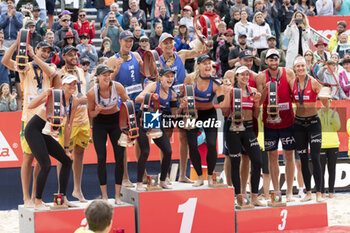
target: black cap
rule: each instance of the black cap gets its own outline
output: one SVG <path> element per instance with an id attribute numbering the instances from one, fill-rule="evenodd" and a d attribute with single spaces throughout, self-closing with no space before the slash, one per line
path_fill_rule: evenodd
<path id="1" fill-rule="evenodd" d="M 250 50 L 246 49 L 242 51 L 241 51 L 239 55 L 239 58 L 249 58 L 253 57 L 252 51 Z"/>
<path id="2" fill-rule="evenodd" d="M 68 45 L 64 47 L 62 51 L 63 55 L 63 56 L 67 54 L 68 53 L 73 50 L 78 51 L 78 50 L 75 46 L 69 45 Z"/>
<path id="3" fill-rule="evenodd" d="M 46 41 L 41 41 L 37 44 L 36 48 L 39 48 L 37 49 L 42 48 L 50 48 L 52 52 L 53 50 L 54 52 L 54 48 Z"/>
<path id="4" fill-rule="evenodd" d="M 109 71 L 110 72 L 114 72 L 106 65 L 99 65 L 96 70 L 96 75 L 100 75 L 105 73 Z"/>
<path id="5" fill-rule="evenodd" d="M 90 37 L 88 33 L 84 33 L 80 35 L 80 38 L 86 38 L 90 39 Z"/>
<path id="6" fill-rule="evenodd" d="M 25 28 L 28 28 L 30 26 L 35 26 L 35 23 L 31 20 L 27 22 L 25 26 Z"/>
<path id="7" fill-rule="evenodd" d="M 159 75 L 162 76 L 166 75 L 166 74 L 171 72 L 175 73 L 175 71 L 170 68 L 166 67 L 167 68 L 161 68 L 159 71 Z"/>
<path id="8" fill-rule="evenodd" d="M 202 54 L 204 55 L 200 55 L 197 59 L 197 64 L 199 64 L 203 62 L 204 60 L 208 59 L 212 60 L 210 56 L 206 54 Z"/>
<path id="9" fill-rule="evenodd" d="M 80 60 L 80 64 L 90 63 L 89 64 L 91 63 L 89 59 L 85 57 Z"/>

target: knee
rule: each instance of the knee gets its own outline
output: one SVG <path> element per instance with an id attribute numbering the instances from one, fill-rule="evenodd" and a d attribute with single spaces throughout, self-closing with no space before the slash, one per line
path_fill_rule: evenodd
<path id="1" fill-rule="evenodd" d="M 44 164 L 40 164 L 40 171 L 45 173 L 48 174 L 51 168 L 51 164 L 50 163 L 46 163 Z"/>

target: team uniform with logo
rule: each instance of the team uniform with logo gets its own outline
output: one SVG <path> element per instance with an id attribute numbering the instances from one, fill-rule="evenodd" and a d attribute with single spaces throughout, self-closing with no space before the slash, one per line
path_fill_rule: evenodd
<path id="1" fill-rule="evenodd" d="M 22 120 L 22 127 L 20 135 L 22 151 L 26 154 L 32 154 L 32 153 L 24 136 L 24 132 L 27 124 L 29 121 L 42 106 L 42 104 L 36 108 L 32 109 L 28 109 L 29 103 L 40 94 L 51 86 L 52 78 L 48 77 L 48 75 L 41 70 L 38 66 L 30 62 L 29 65 L 30 69 L 25 72 L 19 72 L 19 76 L 21 81 L 21 87 L 23 91 L 23 108 L 21 122 Z"/>
<path id="2" fill-rule="evenodd" d="M 232 183 L 235 188 L 235 194 L 241 194 L 239 166 L 240 168 L 240 161 L 241 145 L 246 153 L 250 158 L 252 165 L 251 179 L 252 193 L 258 193 L 260 177 L 262 162 L 261 149 L 254 131 L 253 124 L 253 120 L 243 121 L 245 129 L 244 131 L 239 131 L 235 132 L 229 130 L 232 122 L 232 118 L 230 116 L 226 125 L 225 131 L 226 133 L 226 146 L 228 150 L 231 163 L 231 175 Z M 250 88 L 251 87 L 247 87 L 247 96 L 242 96 L 242 100 L 241 105 L 243 110 L 253 111 L 254 103 L 252 92 Z M 233 111 L 233 103 L 231 103 L 231 111 Z"/>
<path id="3" fill-rule="evenodd" d="M 71 136 L 70 137 L 69 150 L 73 150 L 73 148 L 77 145 L 85 149 L 87 148 L 89 143 L 90 137 L 90 126 L 89 119 L 87 111 L 87 105 L 78 105 L 78 107 L 73 120 Z M 84 71 L 80 68 L 76 67 L 74 70 L 70 70 L 65 67 L 62 67 L 62 71 L 65 73 L 70 73 L 78 78 L 78 84 L 77 82 L 78 87 L 75 93 L 75 96 L 79 96 L 81 94 L 85 95 L 86 91 L 86 81 L 84 77 Z M 62 146 L 64 145 L 64 137 L 63 133 L 64 131 L 64 127 L 62 127 L 59 136 L 59 141 Z"/>
<path id="4" fill-rule="evenodd" d="M 313 173 L 315 181 L 316 187 L 316 192 L 321 192 L 322 173 L 321 169 L 320 156 L 322 140 L 322 134 L 321 123 L 319 118 L 317 114 L 312 116 L 306 117 L 302 117 L 296 116 L 294 126 L 295 134 L 296 150 L 300 157 L 301 162 L 302 166 L 302 172 L 305 185 L 307 191 L 311 191 L 311 175 L 309 167 L 308 149 L 308 145 L 310 145 L 310 153 L 312 161 L 313 167 Z M 299 85 L 298 78 L 295 79 L 293 90 L 293 100 L 301 105 L 308 102 L 313 103 L 317 101 L 317 94 L 313 91 L 311 83 L 311 78 L 306 77 L 307 81 L 305 86 L 303 90 L 301 90 Z"/>
<path id="5" fill-rule="evenodd" d="M 293 130 L 294 114 L 292 106 L 292 95 L 289 84 L 287 80 L 286 69 L 284 68 L 280 68 L 280 72 L 282 69 L 282 74 L 278 81 L 269 76 L 269 71 L 267 70 L 265 71 L 266 79 L 267 84 L 270 80 L 279 82 L 277 86 L 278 92 L 279 114 L 282 121 L 274 124 L 267 122 L 268 113 L 267 115 L 268 96 L 265 100 L 263 104 L 263 113 L 264 131 L 265 151 L 273 151 L 278 149 L 278 143 L 279 139 L 281 139 L 283 150 L 295 150 L 294 128 Z"/>
<path id="6" fill-rule="evenodd" d="M 134 54 L 131 52 L 129 54 L 131 55 L 131 59 L 121 64 L 119 71 L 114 80 L 122 84 L 124 87 L 130 99 L 134 101 L 136 97 L 140 94 L 143 89 L 142 86 L 142 82 L 140 72 L 139 63 L 137 59 Z M 140 104 L 135 104 L 135 111 L 138 112 L 140 108 Z M 115 56 L 118 58 L 121 56 L 117 53 Z"/>
<path id="7" fill-rule="evenodd" d="M 183 85 L 185 77 L 186 77 L 186 71 L 183 63 L 179 55 L 175 52 L 174 53 L 175 59 L 172 66 L 170 67 L 175 73 L 175 77 L 174 82 L 172 87 L 178 95 L 180 92 L 180 91 L 179 87 Z M 166 63 L 167 63 L 164 58 L 164 56 L 161 56 L 160 62 L 161 61 L 163 67 L 166 67 Z"/>
<path id="8" fill-rule="evenodd" d="M 100 185 L 106 185 L 107 180 L 106 161 L 106 149 L 107 135 L 109 135 L 113 148 L 115 160 L 115 184 L 121 185 L 123 176 L 124 166 L 123 160 L 124 156 L 124 147 L 119 146 L 118 143 L 121 133 L 119 125 L 119 111 L 111 114 L 98 114 L 93 120 L 93 128 L 92 133 L 93 135 L 94 145 L 98 160 L 98 174 Z M 110 88 L 110 94 L 109 98 L 104 98 L 100 96 L 99 85 L 95 84 L 94 88 L 95 98 L 95 104 L 101 106 L 103 110 L 109 110 L 115 108 L 118 103 L 120 98 L 118 94 L 115 86 L 115 82 L 111 82 L 114 84 Z"/>

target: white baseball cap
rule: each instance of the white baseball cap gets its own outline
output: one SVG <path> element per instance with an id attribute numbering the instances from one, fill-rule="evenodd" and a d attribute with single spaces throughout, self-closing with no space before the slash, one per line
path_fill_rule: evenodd
<path id="1" fill-rule="evenodd" d="M 250 71 L 249 70 L 246 66 L 242 66 L 240 67 L 236 70 L 236 74 L 238 74 L 242 73 L 246 71 Z"/>
<path id="2" fill-rule="evenodd" d="M 69 74 L 69 75 L 63 77 L 62 81 L 62 85 L 65 84 L 69 84 L 73 82 L 74 81 L 78 81 L 77 77 L 73 75 Z"/>
<path id="3" fill-rule="evenodd" d="M 299 63 L 307 64 L 306 63 L 306 62 L 305 58 L 300 56 L 300 57 L 295 58 L 293 65 L 294 66 L 298 64 Z"/>

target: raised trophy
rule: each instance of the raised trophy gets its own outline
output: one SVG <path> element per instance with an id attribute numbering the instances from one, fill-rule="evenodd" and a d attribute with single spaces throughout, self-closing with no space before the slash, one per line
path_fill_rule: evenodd
<path id="1" fill-rule="evenodd" d="M 163 189 L 159 186 L 158 181 L 158 175 L 147 175 L 147 185 L 146 190 L 149 191 L 158 191 Z"/>
<path id="2" fill-rule="evenodd" d="M 191 49 L 199 51 L 204 51 L 213 49 L 213 45 L 212 32 L 210 21 L 208 17 L 207 16 L 198 14 L 194 17 L 193 22 L 197 38 L 192 41 L 189 45 Z M 203 29 L 199 22 L 199 21 L 201 17 L 205 20 L 207 32 L 207 37 L 203 35 L 202 29 L 203 31 Z"/>
<path id="3" fill-rule="evenodd" d="M 119 116 L 119 122 L 120 128 L 122 132 L 120 137 L 118 141 L 118 145 L 125 147 L 129 146 L 130 147 L 134 145 L 135 141 L 135 140 L 139 135 L 139 128 L 137 127 L 136 116 L 133 101 L 126 101 L 121 104 Z"/>
<path id="4" fill-rule="evenodd" d="M 18 45 L 16 58 L 15 67 L 18 72 L 24 72 L 29 69 L 29 65 L 28 63 L 29 59 L 28 54 L 28 45 L 30 44 L 30 40 L 31 34 L 30 30 L 25 29 L 21 29 L 19 35 L 19 41 Z"/>
<path id="5" fill-rule="evenodd" d="M 277 192 L 271 191 L 270 197 L 271 199 L 272 200 L 268 202 L 268 206 L 273 207 L 282 207 L 286 206 L 286 203 L 284 202 L 282 202 L 282 197 L 281 192 Z"/>
<path id="6" fill-rule="evenodd" d="M 46 108 L 46 117 L 47 121 L 42 131 L 43 134 L 55 137 L 59 134 L 59 131 L 63 124 L 63 119 L 62 104 L 65 105 L 64 95 L 62 90 L 58 89 L 52 89 L 52 94 L 47 97 Z"/>
<path id="7" fill-rule="evenodd" d="M 243 126 L 243 121 L 242 102 L 242 92 L 240 88 L 234 88 L 232 97 L 233 109 L 231 117 L 232 122 L 230 127 L 229 130 L 235 132 L 244 131 L 245 129 L 244 124 Z"/>
<path id="8" fill-rule="evenodd" d="M 278 83 L 276 82 L 271 81 L 270 83 L 269 81 L 268 92 L 268 99 L 267 112 L 268 116 L 266 121 L 269 123 L 276 124 L 281 122 L 281 119 L 279 115 L 278 95 Z"/>

